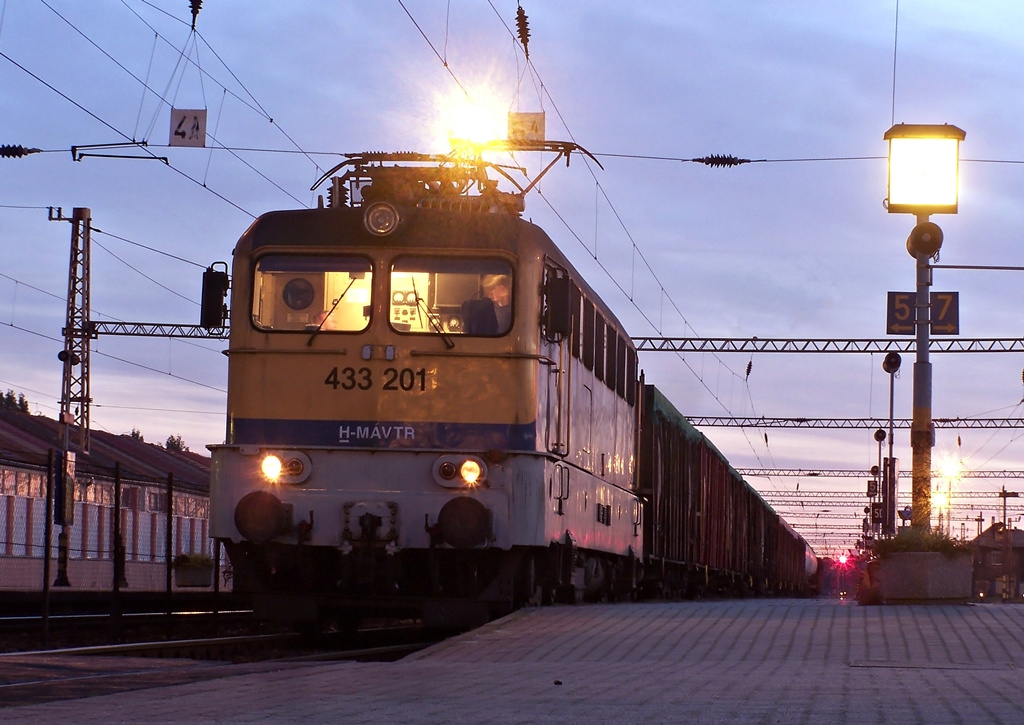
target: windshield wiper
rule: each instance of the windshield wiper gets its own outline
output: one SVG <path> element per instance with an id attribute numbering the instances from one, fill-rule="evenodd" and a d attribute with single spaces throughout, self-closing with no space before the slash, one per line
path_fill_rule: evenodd
<path id="1" fill-rule="evenodd" d="M 307 341 L 307 346 L 312 346 L 312 344 L 317 335 L 322 331 L 323 326 L 334 312 L 342 300 L 353 285 L 356 280 L 353 276 L 350 280 L 347 286 L 340 296 L 335 301 L 312 333 Z"/>
<path id="2" fill-rule="evenodd" d="M 420 297 L 416 288 L 415 279 L 411 278 L 413 289 L 413 293 L 416 301 L 417 309 L 421 314 L 425 315 L 429 324 L 442 339 L 446 349 L 451 350 L 455 345 L 449 334 L 445 331 L 435 316 L 431 315 L 428 307 L 425 301 Z"/>

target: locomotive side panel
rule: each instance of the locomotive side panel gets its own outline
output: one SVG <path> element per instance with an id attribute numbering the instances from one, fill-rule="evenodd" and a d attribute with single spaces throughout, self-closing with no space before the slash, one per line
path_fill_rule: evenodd
<path id="1" fill-rule="evenodd" d="M 543 437 L 554 464 L 549 469 L 548 531 L 552 541 L 565 541 L 567 537 L 583 550 L 639 557 L 643 546 L 639 525 L 643 512 L 635 492 L 636 430 L 635 391 L 636 351 L 614 317 L 561 259 L 554 259 L 554 245 L 544 248 L 545 275 L 541 289 L 541 352 L 548 365 L 539 371 L 537 421 L 545 420 Z M 551 335 L 548 328 L 552 305 L 561 305 L 567 328 Z M 555 302 L 547 296 L 548 286 L 562 282 L 562 297 Z"/>

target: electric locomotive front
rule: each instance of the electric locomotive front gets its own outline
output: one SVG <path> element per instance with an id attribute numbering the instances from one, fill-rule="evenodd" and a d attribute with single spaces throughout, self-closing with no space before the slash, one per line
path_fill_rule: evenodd
<path id="1" fill-rule="evenodd" d="M 543 551 L 566 535 L 561 483 L 552 484 L 565 449 L 552 455 L 549 438 L 565 427 L 568 366 L 552 358 L 542 333 L 553 270 L 553 245 L 543 232 L 518 218 L 520 197 L 498 195 L 486 185 L 479 196 L 465 196 L 465 168 L 360 168 L 370 184 L 360 187 L 360 200 L 327 208 L 265 214 L 242 236 L 234 255 L 229 356 L 227 444 L 212 447 L 211 534 L 225 544 L 232 563 L 235 589 L 253 591 L 261 614 L 292 619 L 321 617 L 326 610 L 364 611 L 385 606 L 417 613 L 425 606 L 441 621 L 447 613 L 464 624 L 506 611 L 536 591 L 538 563 L 525 551 Z M 615 496 L 592 483 L 579 487 L 583 506 L 606 499 L 607 519 L 640 506 L 627 492 L 630 472 L 620 466 Z M 629 522 L 620 522 L 617 542 L 601 531 L 604 548 L 628 555 Z"/>

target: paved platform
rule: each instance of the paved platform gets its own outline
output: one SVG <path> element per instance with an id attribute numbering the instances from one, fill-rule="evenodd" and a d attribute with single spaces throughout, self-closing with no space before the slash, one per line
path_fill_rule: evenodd
<path id="1" fill-rule="evenodd" d="M 746 600 L 738 601 L 601 605 L 529 609 L 394 663 L 345 663 L 292 665 L 256 672 L 205 666 L 208 680 L 31 706 L 0 708 L 2 722 L 258 723 L 262 722 L 427 723 L 865 723 L 924 724 L 1024 723 L 1024 607 L 1018 605 L 864 606 L 834 600 Z"/>

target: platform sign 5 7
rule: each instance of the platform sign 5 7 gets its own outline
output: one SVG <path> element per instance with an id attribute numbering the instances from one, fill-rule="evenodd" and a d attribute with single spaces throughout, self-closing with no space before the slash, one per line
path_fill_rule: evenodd
<path id="1" fill-rule="evenodd" d="M 960 335 L 959 322 L 959 292 L 930 292 L 930 311 L 931 333 L 943 335 Z M 915 334 L 915 310 L 916 292 L 895 292 L 889 291 L 887 295 L 887 311 L 886 334 L 902 334 L 911 335 Z"/>

